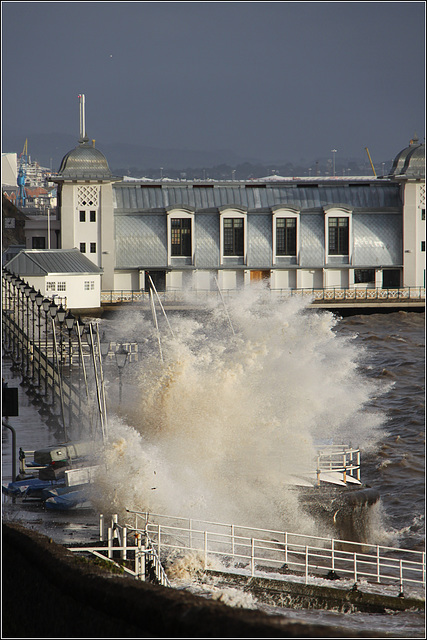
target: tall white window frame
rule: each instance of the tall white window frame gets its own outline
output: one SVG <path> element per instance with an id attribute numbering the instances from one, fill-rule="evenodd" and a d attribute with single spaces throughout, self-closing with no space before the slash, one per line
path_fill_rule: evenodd
<path id="1" fill-rule="evenodd" d="M 340 257 L 344 257 L 348 256 L 348 264 L 353 264 L 354 243 L 353 230 L 353 221 L 352 210 L 340 207 L 329 207 L 324 209 L 325 215 L 324 219 L 325 223 L 324 229 L 325 237 L 325 263 L 328 264 L 330 258 Z M 348 254 L 330 254 L 329 239 L 329 220 L 332 218 L 346 218 L 348 221 Z"/>
<path id="2" fill-rule="evenodd" d="M 229 259 L 242 258 L 243 260 L 243 264 L 247 264 L 247 248 L 248 244 L 247 231 L 247 214 L 245 211 L 235 208 L 228 208 L 220 211 L 220 261 L 221 265 L 225 264 L 225 260 Z M 224 255 L 225 244 L 224 239 L 224 219 L 238 219 L 243 221 L 243 256 Z"/>
<path id="3" fill-rule="evenodd" d="M 189 258 L 191 259 L 191 264 L 194 265 L 194 246 L 195 248 L 194 235 L 195 228 L 194 221 L 194 212 L 184 209 L 173 209 L 167 212 L 167 238 L 168 260 L 168 264 L 171 264 L 171 260 L 177 261 L 181 260 L 184 261 Z M 191 256 L 180 256 L 172 255 L 172 219 L 189 219 L 191 222 Z"/>
<path id="4" fill-rule="evenodd" d="M 277 258 L 295 258 L 297 264 L 300 264 L 300 211 L 293 208 L 282 208 L 274 210 L 272 218 L 272 231 L 273 253 L 273 264 L 277 264 Z M 294 219 L 296 224 L 296 255 L 282 255 L 277 254 L 277 219 L 288 219 L 290 218 Z"/>

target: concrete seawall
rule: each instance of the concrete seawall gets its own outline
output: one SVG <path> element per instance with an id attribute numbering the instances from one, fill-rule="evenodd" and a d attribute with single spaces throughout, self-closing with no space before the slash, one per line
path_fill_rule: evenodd
<path id="1" fill-rule="evenodd" d="M 270 616 L 258 611 L 233 608 L 219 602 L 195 596 L 187 592 L 136 581 L 116 573 L 103 562 L 94 562 L 78 556 L 38 532 L 14 523 L 4 523 L 2 530 L 3 556 L 2 572 L 3 588 L 3 637 L 53 638 L 64 637 L 84 638 L 115 637 L 121 638 L 166 637 L 234 637 L 238 638 L 267 637 L 323 637 L 327 638 L 358 637 L 389 637 L 371 631 L 359 632 L 336 626 L 319 625 L 277 616 Z"/>
<path id="2" fill-rule="evenodd" d="M 365 592 L 352 588 L 348 589 L 338 588 L 334 586 L 328 587 L 281 580 L 268 579 L 259 577 L 248 577 L 240 575 L 209 571 L 209 575 L 213 575 L 221 580 L 221 584 L 240 588 L 251 593 L 263 602 L 283 607 L 294 607 L 314 609 L 328 609 L 345 613 L 349 612 L 384 613 L 388 611 L 424 610 L 425 604 L 424 600 Z"/>

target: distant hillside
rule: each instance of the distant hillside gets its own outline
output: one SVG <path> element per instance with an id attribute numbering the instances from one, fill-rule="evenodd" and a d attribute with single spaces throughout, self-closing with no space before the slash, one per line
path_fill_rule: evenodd
<path id="1" fill-rule="evenodd" d="M 222 150 L 210 152 L 185 149 L 162 149 L 135 144 L 113 143 L 97 139 L 95 143 L 96 147 L 105 154 L 111 170 L 116 175 L 158 178 L 164 176 L 175 178 L 184 178 L 243 179 L 258 178 L 272 175 L 293 176 L 332 175 L 332 159 L 327 157 L 319 157 L 301 161 L 293 161 L 285 157 L 281 160 L 274 160 L 241 157 L 229 150 Z M 78 144 L 77 136 L 57 133 L 45 134 L 13 135 L 5 131 L 2 140 L 2 151 L 21 153 L 26 137 L 28 141 L 28 152 L 32 161 L 36 161 L 42 166 L 57 171 L 64 156 Z M 356 158 L 336 157 L 336 175 L 373 175 L 367 156 Z M 375 164 L 378 176 L 382 171 L 383 163 L 386 173 L 393 162 L 388 158 L 385 162 L 378 160 Z"/>
<path id="2" fill-rule="evenodd" d="M 253 158 L 244 158 L 235 154 L 229 150 L 222 150 L 210 152 L 184 149 L 160 149 L 136 144 L 112 143 L 96 139 L 95 145 L 107 158 L 110 168 L 119 167 L 137 167 L 142 171 L 155 167 L 172 167 L 178 170 L 183 170 L 188 166 L 205 167 L 211 167 L 223 163 L 236 165 L 245 162 L 256 163 L 260 161 Z M 20 136 L 11 134 L 6 131 L 3 135 L 2 146 L 2 152 L 15 152 L 20 155 L 27 137 L 28 141 L 28 153 L 33 161 L 37 161 L 40 165 L 58 171 L 63 156 L 78 144 L 77 136 L 55 133 L 43 135 L 39 134 L 31 134 Z"/>

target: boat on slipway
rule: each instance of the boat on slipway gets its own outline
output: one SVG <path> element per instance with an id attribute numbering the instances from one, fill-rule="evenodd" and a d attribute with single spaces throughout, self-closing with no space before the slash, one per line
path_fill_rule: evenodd
<path id="1" fill-rule="evenodd" d="M 296 492 L 302 509 L 332 527 L 334 534 L 343 539 L 365 542 L 368 534 L 370 508 L 381 498 L 377 490 L 361 482 L 360 450 L 349 446 L 328 444 L 318 447 L 316 458 L 308 471 L 287 478 L 286 487 Z M 91 507 L 91 491 L 96 474 L 103 471 L 93 458 L 91 442 L 63 443 L 56 446 L 34 451 L 19 451 L 20 470 L 17 479 L 1 489 L 5 494 L 24 501 L 38 501 L 43 503 L 46 509 L 64 511 Z"/>
<path id="2" fill-rule="evenodd" d="M 19 473 L 16 479 L 1 489 L 4 494 L 23 501 L 35 501 L 42 502 L 47 509 L 54 509 L 64 511 L 72 509 L 91 507 L 90 493 L 92 483 L 99 466 L 93 462 L 92 443 L 86 442 L 60 444 L 52 447 L 31 451 L 19 450 Z"/>

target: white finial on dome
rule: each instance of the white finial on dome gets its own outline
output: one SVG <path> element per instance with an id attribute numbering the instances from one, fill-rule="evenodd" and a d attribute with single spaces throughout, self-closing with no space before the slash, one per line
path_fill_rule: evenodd
<path id="1" fill-rule="evenodd" d="M 79 100 L 80 122 L 80 142 L 83 142 L 87 140 L 86 136 L 85 123 L 85 98 L 84 94 L 79 94 L 78 96 Z"/>

